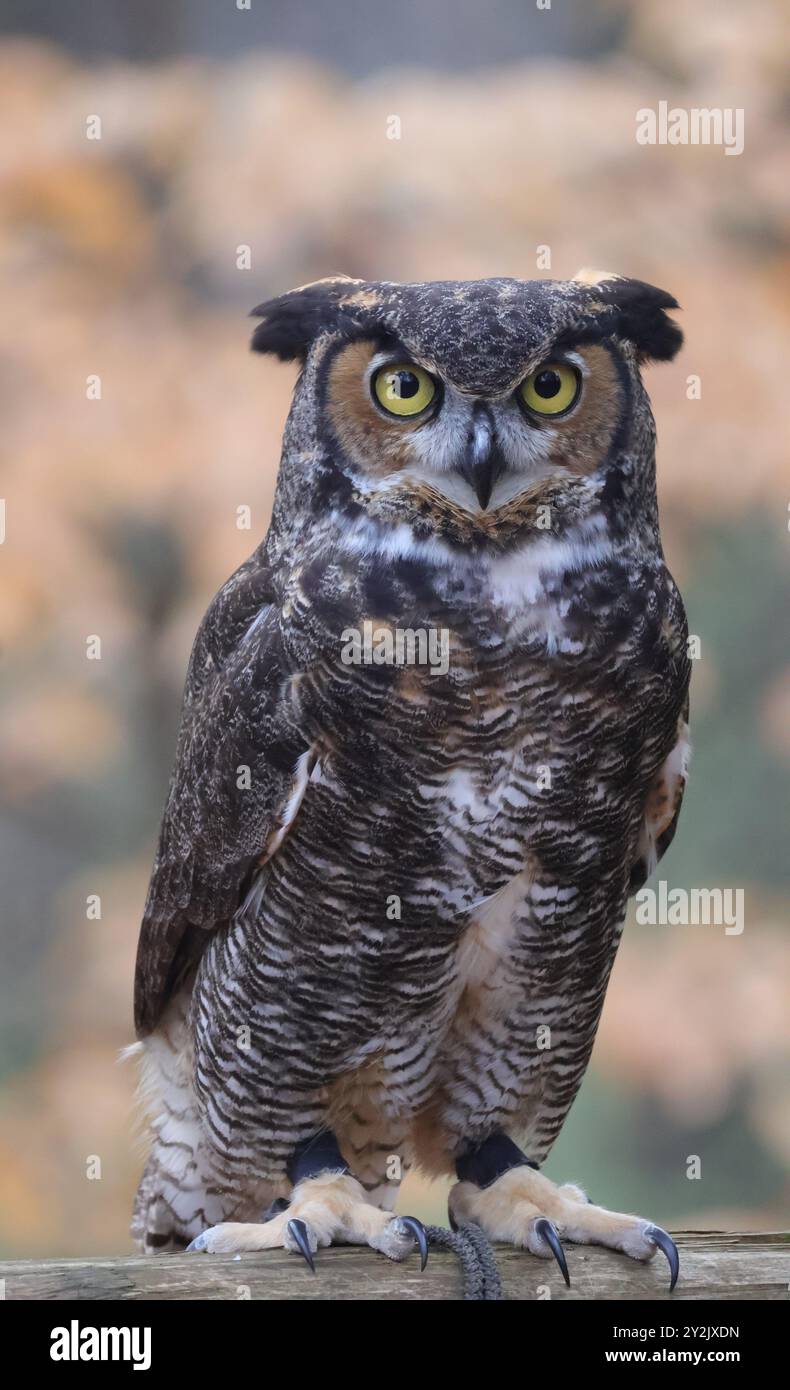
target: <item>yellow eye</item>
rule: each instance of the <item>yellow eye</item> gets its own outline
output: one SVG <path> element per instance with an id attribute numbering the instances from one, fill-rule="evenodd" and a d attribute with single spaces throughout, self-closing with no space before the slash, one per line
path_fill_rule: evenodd
<path id="1" fill-rule="evenodd" d="M 527 377 L 519 389 L 522 401 L 532 412 L 542 415 L 557 415 L 568 410 L 578 397 L 580 386 L 580 377 L 575 368 L 562 364 L 549 362 L 542 365 Z"/>
<path id="2" fill-rule="evenodd" d="M 373 379 L 373 391 L 377 401 L 387 412 L 400 417 L 414 416 L 425 410 L 432 402 L 436 394 L 436 382 L 426 371 L 412 363 L 396 363 L 379 368 Z"/>

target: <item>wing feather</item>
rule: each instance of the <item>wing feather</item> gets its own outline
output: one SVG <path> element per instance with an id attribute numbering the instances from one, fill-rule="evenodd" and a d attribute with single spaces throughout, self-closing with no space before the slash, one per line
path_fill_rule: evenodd
<path id="1" fill-rule="evenodd" d="M 293 718 L 293 708 L 287 694 L 291 672 L 285 658 L 269 571 L 258 551 L 219 590 L 200 626 L 190 660 L 175 760 L 139 938 L 135 982 L 135 1021 L 139 1037 L 149 1033 L 156 1025 L 173 990 L 202 953 L 211 932 L 236 912 L 246 883 L 291 793 L 297 764 L 308 748 Z M 249 767 L 249 787 L 239 786 L 239 768 Z"/>
<path id="2" fill-rule="evenodd" d="M 686 785 L 691 751 L 688 723 L 688 700 L 678 722 L 676 742 L 654 778 L 647 795 L 643 821 L 631 874 L 629 893 L 634 894 L 643 886 L 672 842 L 676 831 Z"/>

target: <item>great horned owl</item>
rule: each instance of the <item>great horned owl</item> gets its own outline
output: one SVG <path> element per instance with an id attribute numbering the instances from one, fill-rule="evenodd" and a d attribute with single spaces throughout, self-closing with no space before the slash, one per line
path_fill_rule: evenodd
<path id="1" fill-rule="evenodd" d="M 671 295 L 631 279 L 583 274 L 568 282 L 499 280 L 398 285 L 331 277 L 261 305 L 252 347 L 302 364 L 285 435 L 271 528 L 262 544 L 217 593 L 200 628 L 191 657 L 178 748 L 139 944 L 135 1012 L 154 1139 L 136 1202 L 133 1231 L 143 1249 L 259 1250 L 283 1245 L 308 1257 L 330 1241 L 366 1243 L 396 1259 L 425 1242 L 419 1222 L 392 1216 L 399 1180 L 410 1168 L 453 1178 L 450 1218 L 563 1263 L 560 1239 L 609 1245 L 641 1260 L 664 1248 L 676 1279 L 677 1251 L 660 1227 L 589 1204 L 579 1187 L 553 1184 L 538 1169 L 563 1123 L 588 1063 L 627 904 L 673 837 L 686 775 L 689 666 L 683 604 L 662 556 L 655 489 L 654 422 L 638 368 L 645 359 L 672 359 L 681 342 Z"/>

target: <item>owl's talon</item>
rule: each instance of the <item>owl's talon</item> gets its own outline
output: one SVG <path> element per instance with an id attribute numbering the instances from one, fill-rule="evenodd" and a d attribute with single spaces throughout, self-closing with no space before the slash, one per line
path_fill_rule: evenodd
<path id="1" fill-rule="evenodd" d="M 676 1244 L 669 1234 L 661 1227 L 651 1224 L 644 1231 L 644 1236 L 663 1252 L 668 1261 L 670 1269 L 670 1293 L 674 1290 L 679 1274 L 679 1254 Z"/>
<path id="2" fill-rule="evenodd" d="M 316 1262 L 313 1258 L 313 1252 L 310 1248 L 310 1240 L 306 1224 L 296 1216 L 288 1221 L 288 1233 L 300 1254 L 304 1256 L 312 1271 L 316 1274 Z"/>
<path id="3" fill-rule="evenodd" d="M 426 1268 L 428 1257 L 428 1244 L 426 1231 L 423 1223 L 416 1218 L 410 1216 L 398 1217 L 399 1223 L 413 1234 L 419 1248 L 421 1264 L 421 1273 Z"/>
<path id="4" fill-rule="evenodd" d="M 560 1268 L 566 1285 L 569 1289 L 571 1283 L 565 1255 L 555 1226 L 546 1217 L 540 1217 L 534 1221 L 534 1232 L 548 1245 Z"/>
<path id="5" fill-rule="evenodd" d="M 287 1231 L 297 1248 L 308 1264 L 312 1272 L 316 1273 L 313 1255 L 310 1245 L 306 1223 L 302 1219 L 294 1218 L 287 1222 Z"/>

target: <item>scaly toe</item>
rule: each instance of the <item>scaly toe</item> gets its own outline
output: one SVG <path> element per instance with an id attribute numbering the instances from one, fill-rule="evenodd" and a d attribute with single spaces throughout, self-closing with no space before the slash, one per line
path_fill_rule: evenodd
<path id="1" fill-rule="evenodd" d="M 397 1217 L 389 1221 L 379 1233 L 370 1237 L 369 1242 L 371 1246 L 395 1261 L 403 1261 L 413 1252 L 416 1242 L 420 1250 L 421 1266 L 424 1270 L 428 1252 L 427 1237 L 422 1223 L 411 1217 Z"/>
<path id="2" fill-rule="evenodd" d="M 201 1251 L 211 1254 L 230 1252 L 237 1248 L 234 1236 L 234 1229 L 235 1223 L 221 1223 L 205 1230 L 196 1237 L 186 1248 L 186 1253 Z"/>

